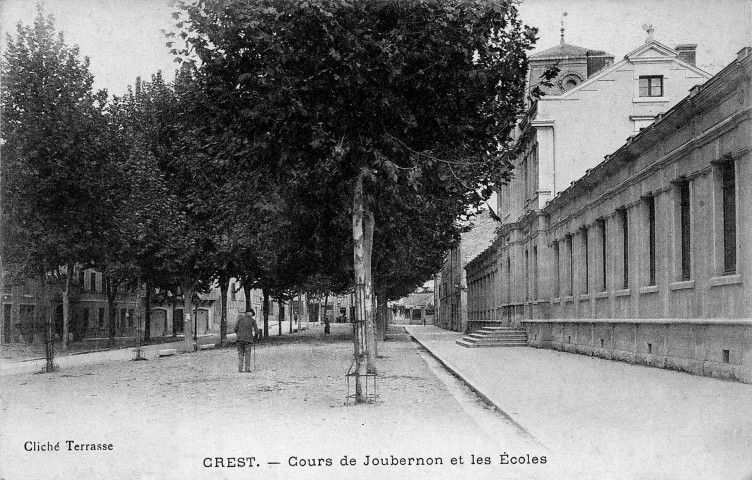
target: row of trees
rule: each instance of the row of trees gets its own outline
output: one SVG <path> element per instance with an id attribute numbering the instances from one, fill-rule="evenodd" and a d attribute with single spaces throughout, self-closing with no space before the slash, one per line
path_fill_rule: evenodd
<path id="1" fill-rule="evenodd" d="M 90 264 L 106 272 L 109 292 L 127 283 L 183 292 L 187 313 L 193 293 L 217 280 L 225 298 L 230 277 L 240 278 L 244 288 L 262 287 L 266 314 L 268 298 L 286 299 L 299 292 L 317 293 L 355 291 L 356 305 L 354 356 L 357 401 L 362 401 L 361 376 L 375 371 L 376 345 L 385 330 L 385 302 L 405 295 L 438 271 L 446 251 L 457 242 L 468 212 L 481 204 L 493 184 L 507 180 L 511 167 L 500 159 L 523 98 L 527 50 L 533 45 L 535 31 L 519 23 L 514 2 L 454 0 L 352 2 L 348 0 L 260 1 L 199 0 L 180 4 L 169 43 L 182 67 L 169 85 L 156 73 L 149 82 L 138 81 L 126 96 L 109 98 L 104 92 L 92 93 L 87 61 L 55 35 L 52 20 L 40 14 L 33 27 L 20 27 L 16 41 L 10 39 L 3 65 L 3 190 L 5 214 L 13 228 L 4 229 L 4 260 L 45 282 L 60 265 Z M 223 307 L 222 338 L 226 335 L 226 315 Z M 192 339 L 190 322 L 186 324 L 186 342 Z"/>

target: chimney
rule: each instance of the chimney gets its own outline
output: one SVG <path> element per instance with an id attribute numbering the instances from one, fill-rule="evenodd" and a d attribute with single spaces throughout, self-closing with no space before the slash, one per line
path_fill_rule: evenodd
<path id="1" fill-rule="evenodd" d="M 599 71 L 613 64 L 614 57 L 602 51 L 596 51 L 590 50 L 586 52 L 587 64 L 587 77 L 590 77 Z"/>
<path id="2" fill-rule="evenodd" d="M 675 47 L 679 59 L 693 66 L 696 66 L 696 52 L 697 44 L 682 44 Z"/>

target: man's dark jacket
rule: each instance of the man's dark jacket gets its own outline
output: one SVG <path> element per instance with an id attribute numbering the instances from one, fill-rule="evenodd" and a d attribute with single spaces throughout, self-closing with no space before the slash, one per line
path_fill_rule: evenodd
<path id="1" fill-rule="evenodd" d="M 234 331 L 237 335 L 236 342 L 254 342 L 254 335 L 257 328 L 254 318 L 249 315 L 245 314 L 239 316 L 235 326 Z"/>

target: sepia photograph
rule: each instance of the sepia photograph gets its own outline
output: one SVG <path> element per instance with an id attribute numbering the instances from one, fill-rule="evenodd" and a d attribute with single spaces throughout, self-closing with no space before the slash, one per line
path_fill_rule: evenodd
<path id="1" fill-rule="evenodd" d="M 752 54 L 752 0 L 0 0 L 0 480 L 79 479 L 341 479 L 752 480 L 752 244 Z"/>

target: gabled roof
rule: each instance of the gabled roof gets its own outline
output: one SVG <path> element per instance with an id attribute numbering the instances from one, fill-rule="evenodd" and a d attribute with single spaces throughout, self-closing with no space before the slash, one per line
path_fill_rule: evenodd
<path id="1" fill-rule="evenodd" d="M 660 56 L 676 58 L 677 54 L 675 50 L 653 39 L 647 41 L 642 45 L 625 55 L 625 58 L 630 60 L 643 55 L 653 49 L 657 55 L 651 55 L 654 56 Z"/>
<path id="2" fill-rule="evenodd" d="M 625 55 L 624 59 L 631 62 L 650 61 L 654 61 L 657 59 L 664 59 L 664 61 L 675 61 L 688 69 L 707 78 L 712 77 L 709 73 L 693 65 L 686 62 L 678 57 L 677 51 L 653 39 L 647 41 L 639 47 Z"/>
<path id="3" fill-rule="evenodd" d="M 420 308 L 433 305 L 434 299 L 434 293 L 413 293 L 407 296 L 402 298 L 399 303 L 400 303 L 406 308 Z"/>
<path id="4" fill-rule="evenodd" d="M 557 96 L 545 97 L 539 99 L 544 101 L 551 100 L 559 100 L 570 96 L 579 92 L 605 76 L 621 68 L 626 64 L 637 61 L 640 58 L 648 58 L 653 59 L 663 57 L 668 61 L 673 61 L 694 72 L 708 79 L 713 75 L 679 59 L 675 51 L 669 47 L 655 40 L 651 40 L 625 55 L 624 59 L 601 70 L 583 82 Z M 658 55 L 651 55 L 650 50 L 652 50 Z"/>

